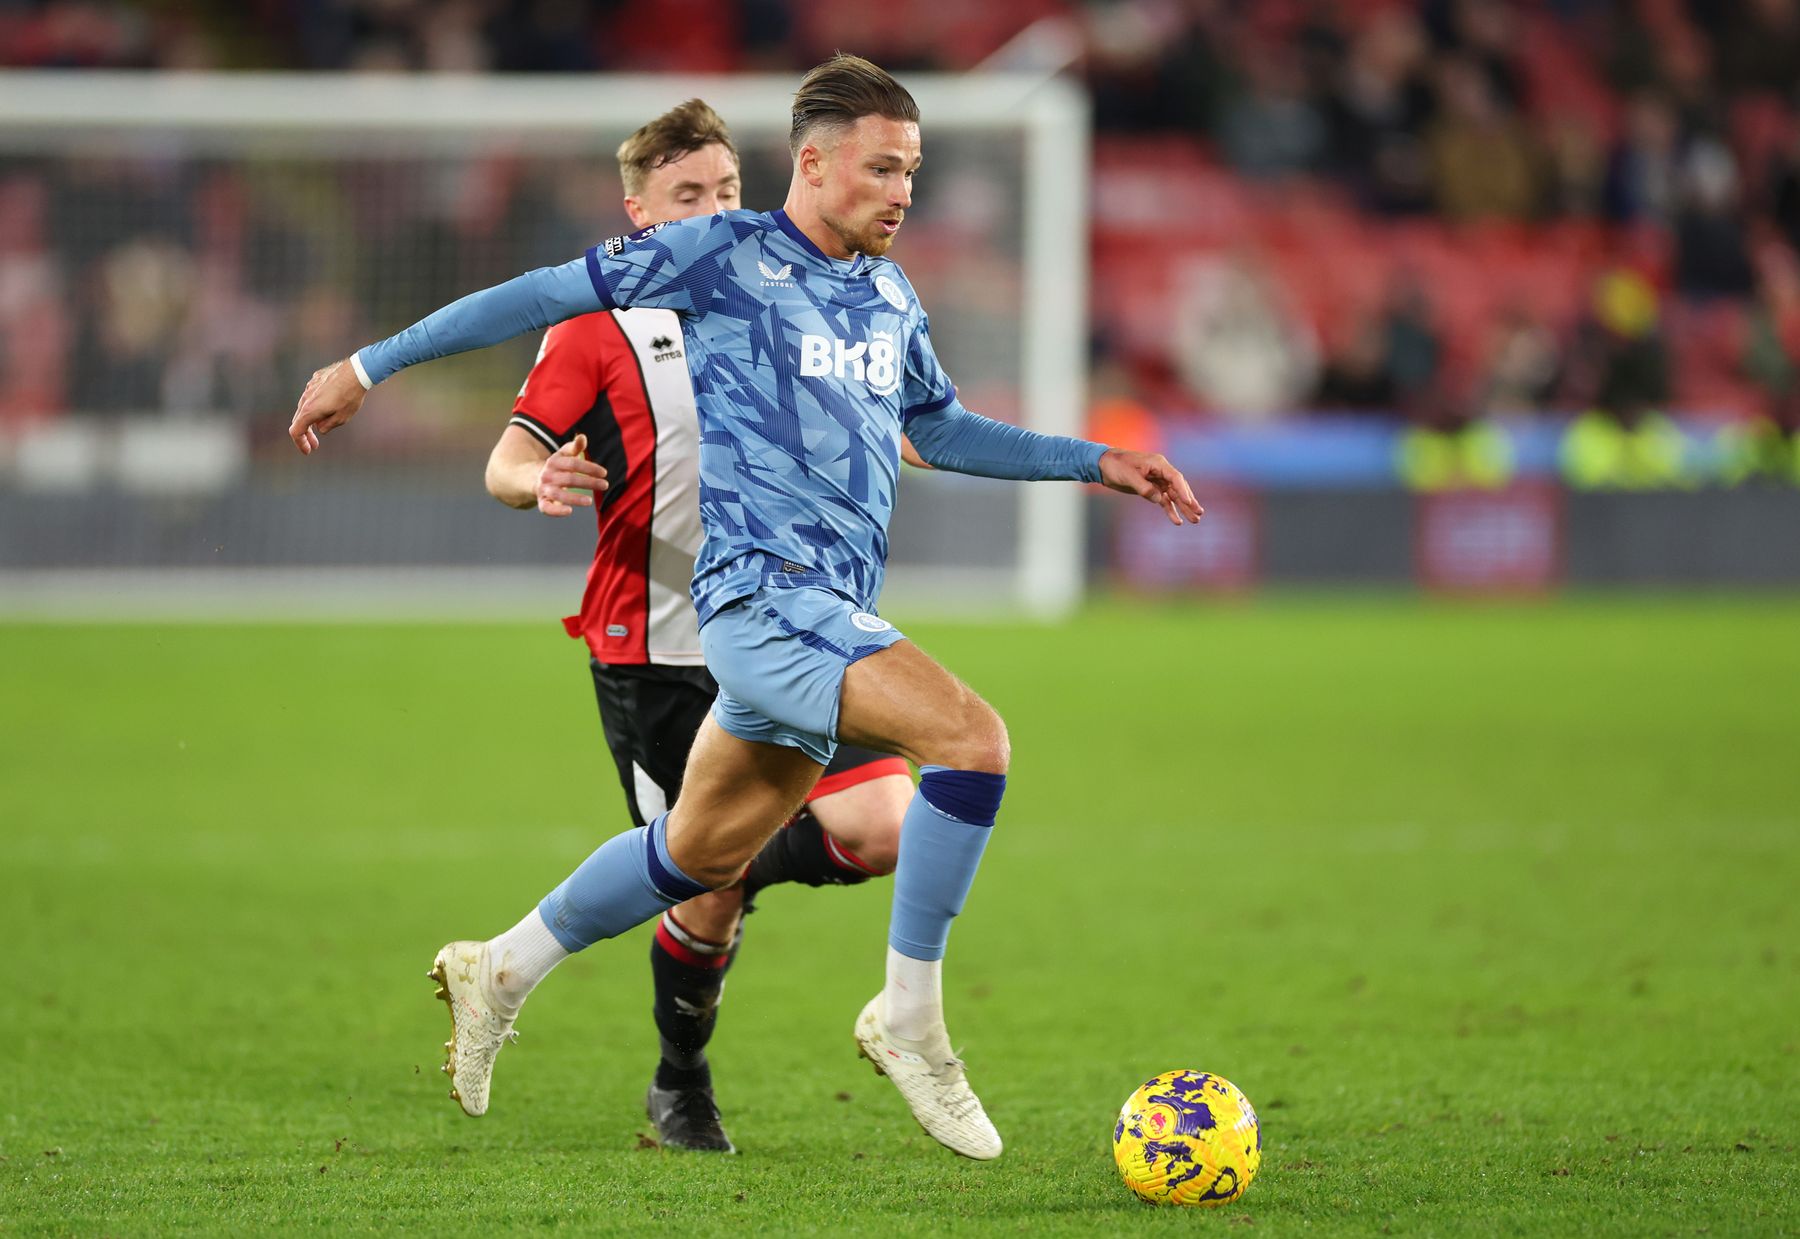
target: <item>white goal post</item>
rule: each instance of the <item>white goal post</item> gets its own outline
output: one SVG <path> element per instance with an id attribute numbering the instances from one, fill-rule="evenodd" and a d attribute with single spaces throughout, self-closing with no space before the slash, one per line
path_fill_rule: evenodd
<path id="1" fill-rule="evenodd" d="M 78 158 L 304 157 L 314 152 L 396 152 L 411 158 L 505 151 L 554 158 L 609 160 L 619 136 L 681 100 L 700 95 L 719 110 L 743 146 L 784 142 L 796 75 L 715 77 L 604 75 L 577 78 L 432 75 L 0 72 L 0 170 Z M 1020 74 L 912 74 L 903 79 L 922 109 L 927 179 L 933 175 L 934 140 L 993 135 L 1018 151 L 1017 201 L 985 205 L 1007 217 L 1017 245 L 1016 397 L 1009 415 L 1037 430 L 1079 435 L 1085 399 L 1090 141 L 1087 101 L 1078 88 L 1060 78 Z M 1086 549 L 1083 489 L 1069 484 L 1015 485 L 1004 498 L 1017 525 L 1014 553 L 1003 567 L 939 567 L 923 560 L 893 563 L 890 604 L 911 614 L 1002 609 L 1050 619 L 1068 612 L 1083 596 Z M 968 480 L 907 473 L 897 523 L 911 509 L 951 508 Z M 192 566 L 118 563 L 119 580 L 195 579 Z M 0 560 L 0 579 L 19 583 L 56 575 L 58 565 Z M 22 454 L 0 442 L 0 498 L 30 487 L 10 470 Z M 266 593 L 285 578 L 281 566 L 256 563 L 241 576 Z M 933 200 L 920 228 L 960 206 L 953 195 Z M 929 277 L 913 275 L 929 312 L 938 313 Z M 85 597 L 109 569 L 87 564 Z M 315 566 L 296 565 L 285 574 L 296 581 L 315 573 Z M 566 571 L 556 579 L 565 602 L 574 588 Z M 904 236 L 894 256 L 913 273 Z M 352 595 L 368 598 L 366 564 Z M 470 567 L 458 568 L 456 589 L 468 586 Z M 19 436 L 0 421 L 0 439 Z M 194 412 L 246 416 L 214 408 Z"/>

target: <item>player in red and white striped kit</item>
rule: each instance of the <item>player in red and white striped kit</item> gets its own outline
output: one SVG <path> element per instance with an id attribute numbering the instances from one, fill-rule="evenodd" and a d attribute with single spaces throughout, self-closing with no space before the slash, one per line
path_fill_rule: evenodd
<path id="1" fill-rule="evenodd" d="M 642 826 L 675 802 L 690 745 L 718 690 L 704 664 L 689 586 L 702 536 L 698 502 L 698 423 L 679 319 L 672 310 L 638 309 L 591 313 L 551 327 L 487 467 L 487 488 L 502 503 L 563 517 L 586 505 L 597 508 L 598 540 L 579 614 L 563 620 L 568 634 L 586 641 L 604 731 L 635 823 Z M 738 949 L 745 898 L 772 883 L 850 884 L 893 872 L 902 818 L 914 791 L 904 760 L 843 745 L 794 821 L 763 847 L 740 885 L 699 896 L 663 914 L 651 953 L 662 1056 L 645 1104 L 665 1146 L 732 1152 L 714 1097 L 705 1049 L 715 1024 L 724 977 Z M 692 99 L 640 129 L 618 150 L 627 210 L 635 228 L 739 207 L 736 149 L 723 122 L 705 103 Z"/>

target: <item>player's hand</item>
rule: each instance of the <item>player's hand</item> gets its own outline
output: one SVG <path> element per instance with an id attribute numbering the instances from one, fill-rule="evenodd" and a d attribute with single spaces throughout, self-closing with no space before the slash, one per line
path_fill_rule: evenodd
<path id="1" fill-rule="evenodd" d="M 1114 448 L 1107 451 L 1100 460 L 1102 482 L 1111 489 L 1138 495 L 1161 506 L 1173 524 L 1196 523 L 1204 513 L 1184 476 L 1159 454 L 1130 451 Z"/>
<path id="2" fill-rule="evenodd" d="M 595 496 L 604 492 L 608 485 L 606 468 L 585 458 L 586 436 L 578 434 L 575 439 L 559 448 L 545 460 L 539 474 L 535 490 L 538 510 L 548 516 L 568 516 L 578 507 L 592 507 L 595 502 Z"/>
<path id="3" fill-rule="evenodd" d="M 367 393 L 347 358 L 314 372 L 301 397 L 289 429 L 290 437 L 304 455 L 318 450 L 320 437 L 346 422 L 357 413 Z"/>

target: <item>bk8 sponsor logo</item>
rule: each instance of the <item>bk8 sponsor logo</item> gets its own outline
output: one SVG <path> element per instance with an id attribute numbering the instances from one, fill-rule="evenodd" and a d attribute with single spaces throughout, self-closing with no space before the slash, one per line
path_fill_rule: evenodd
<path id="1" fill-rule="evenodd" d="M 866 382 L 875 395 L 886 396 L 898 391 L 902 376 L 898 350 L 891 335 L 885 332 L 875 332 L 869 342 L 848 343 L 835 337 L 812 334 L 802 335 L 800 342 L 800 374 L 804 377 L 833 377 Z"/>

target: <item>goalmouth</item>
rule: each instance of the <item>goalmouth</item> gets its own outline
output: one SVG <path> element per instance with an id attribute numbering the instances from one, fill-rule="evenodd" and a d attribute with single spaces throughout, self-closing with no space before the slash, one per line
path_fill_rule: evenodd
<path id="1" fill-rule="evenodd" d="M 786 188 L 788 110 L 797 77 L 555 77 L 0 72 L 0 184 L 36 206 L 39 235 L 28 256 L 44 319 L 60 324 L 61 369 L 48 359 L 43 406 L 0 417 L 0 612 L 120 617 L 129 613 L 280 614 L 394 614 L 411 600 L 430 613 L 490 613 L 512 596 L 534 616 L 557 589 L 572 610 L 592 539 L 592 526 L 502 513 L 481 491 L 480 470 L 536 341 L 432 365 L 389 385 L 321 459 L 301 465 L 282 434 L 305 370 L 402 327 L 454 296 L 625 230 L 612 152 L 626 133 L 686 97 L 705 97 L 731 126 L 744 158 L 747 206 L 773 208 Z M 1050 433 L 1079 434 L 1085 404 L 1090 140 L 1087 102 L 1076 86 L 1052 76 L 915 74 L 904 81 L 920 104 L 926 158 L 913 215 L 895 253 L 925 300 L 939 353 L 972 408 Z M 906 470 L 897 507 L 886 606 L 914 615 L 988 610 L 1056 618 L 1077 605 L 1084 591 L 1084 491 L 1072 484 L 1009 484 Z"/>

